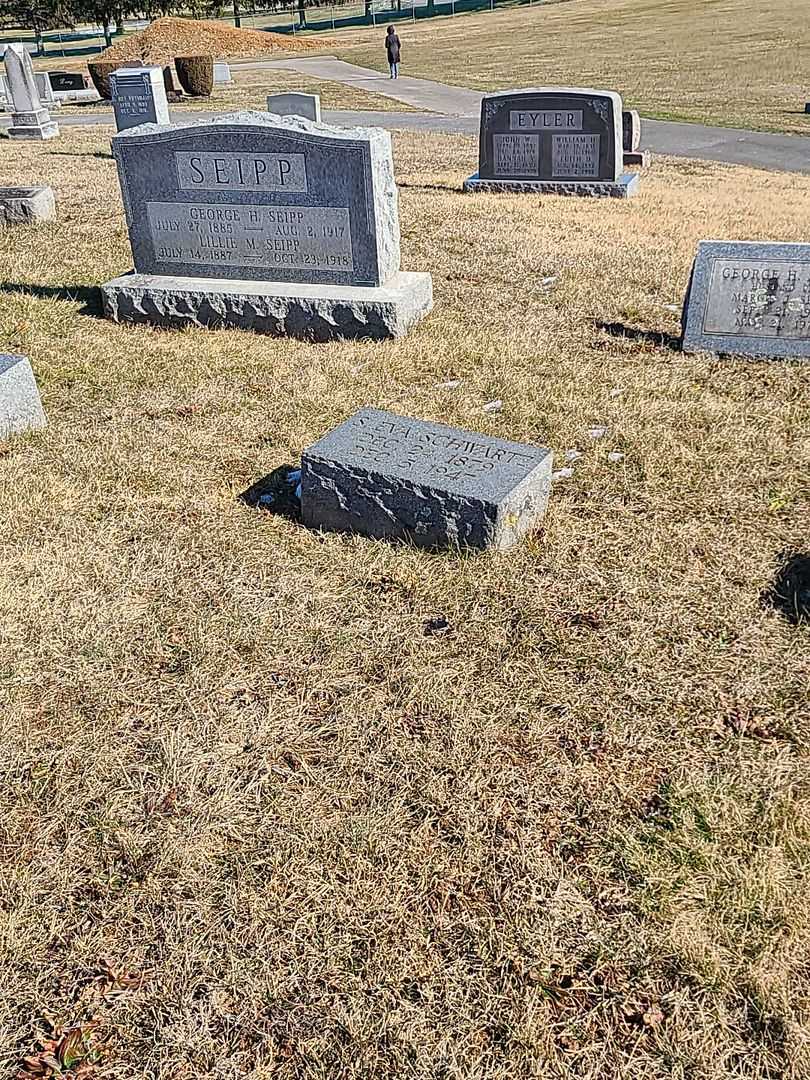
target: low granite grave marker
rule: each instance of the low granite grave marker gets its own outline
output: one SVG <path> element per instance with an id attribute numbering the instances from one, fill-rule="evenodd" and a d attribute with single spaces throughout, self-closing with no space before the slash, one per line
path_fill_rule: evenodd
<path id="1" fill-rule="evenodd" d="M 121 131 L 147 123 L 169 124 L 169 114 L 167 97 L 162 69 L 158 66 L 121 68 L 110 74 L 110 83 L 117 130 Z"/>
<path id="2" fill-rule="evenodd" d="M 105 311 L 111 319 L 168 325 L 227 326 L 315 339 L 400 336 L 432 308 L 431 275 L 400 271 L 399 224 L 390 135 L 381 129 L 336 129 L 295 118 L 243 112 L 184 124 L 143 126 L 117 134 L 113 141 L 136 271 L 102 286 Z"/>
<path id="3" fill-rule="evenodd" d="M 483 96 L 481 107 L 478 172 L 464 182 L 464 191 L 481 191 L 624 197 L 637 193 L 638 174 L 623 172 L 621 97 L 614 92 L 574 88 L 536 88 L 495 93 Z"/>
<path id="4" fill-rule="evenodd" d="M 54 71 L 49 71 L 47 74 L 51 87 L 54 92 L 61 92 L 83 90 L 86 88 L 84 77 L 80 72 Z"/>
<path id="5" fill-rule="evenodd" d="M 312 121 L 320 123 L 321 119 L 320 96 L 316 94 L 311 94 L 295 92 L 287 92 L 268 95 L 266 102 L 266 108 L 269 113 L 282 116 L 300 116 Z"/>
<path id="6" fill-rule="evenodd" d="M 47 423 L 31 365 L 26 357 L 18 354 L 0 354 L 0 439 L 6 439 L 12 435 L 45 427 Z"/>
<path id="7" fill-rule="evenodd" d="M 302 457 L 301 490 L 302 521 L 311 528 L 362 533 L 370 537 L 403 540 L 428 548 L 458 547 L 507 549 L 535 527 L 545 513 L 551 481 L 552 453 L 546 449 L 405 417 L 372 408 L 363 408 L 304 452 Z"/>
<path id="8" fill-rule="evenodd" d="M 51 120 L 49 113 L 42 105 L 29 52 L 22 44 L 16 43 L 7 45 L 4 55 L 4 60 L 12 109 L 11 126 L 8 130 L 9 137 L 20 139 L 45 140 L 58 136 L 58 124 Z"/>
<path id="9" fill-rule="evenodd" d="M 705 351 L 724 354 L 771 358 L 810 358 L 810 244 L 714 241 L 700 241 L 684 305 L 682 346 L 685 352 Z"/>
<path id="10" fill-rule="evenodd" d="M 0 225 L 31 224 L 53 220 L 55 216 L 55 200 L 53 190 L 46 186 L 21 188 L 0 187 Z"/>
<path id="11" fill-rule="evenodd" d="M 231 75 L 230 68 L 227 62 L 223 61 L 214 61 L 213 68 L 213 80 L 215 85 L 232 85 L 233 81 Z"/>

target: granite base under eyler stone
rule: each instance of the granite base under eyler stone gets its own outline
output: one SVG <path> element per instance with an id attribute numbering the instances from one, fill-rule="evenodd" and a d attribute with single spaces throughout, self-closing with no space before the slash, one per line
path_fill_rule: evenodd
<path id="1" fill-rule="evenodd" d="M 535 528 L 545 512 L 550 488 L 552 455 L 550 450 L 401 416 L 371 408 L 363 408 L 302 454 L 301 495 L 302 520 L 308 527 L 330 531 L 355 532 L 374 538 L 404 541 L 429 549 L 462 548 L 506 550 Z"/>
<path id="2" fill-rule="evenodd" d="M 401 337 L 433 308 L 432 277 L 427 273 L 396 272 L 383 286 L 369 287 L 160 276 L 134 273 L 124 275 L 101 286 L 105 316 L 123 323 L 143 323 L 170 328 L 193 327 L 242 329 L 278 336 L 289 336 L 312 341 L 365 338 L 378 339 Z"/>
<path id="3" fill-rule="evenodd" d="M 638 173 L 623 173 L 616 182 L 605 180 L 579 181 L 569 180 L 563 181 L 503 179 L 483 179 L 476 173 L 463 182 L 463 191 L 470 193 L 484 192 L 490 193 L 547 194 L 567 196 L 626 198 L 638 194 L 639 178 Z"/>
<path id="4" fill-rule="evenodd" d="M 55 198 L 52 188 L 45 186 L 24 188 L 0 188 L 0 225 L 34 224 L 53 220 L 55 216 Z"/>
<path id="5" fill-rule="evenodd" d="M 26 357 L 18 354 L 0 354 L 0 440 L 10 436 L 45 427 L 47 422 L 33 372 L 30 363 Z"/>

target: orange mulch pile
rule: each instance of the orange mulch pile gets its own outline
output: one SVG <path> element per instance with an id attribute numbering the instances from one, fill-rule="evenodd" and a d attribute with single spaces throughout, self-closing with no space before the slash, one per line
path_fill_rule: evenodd
<path id="1" fill-rule="evenodd" d="M 330 43 L 323 40 L 314 41 L 271 32 L 236 28 L 219 21 L 163 17 L 152 22 L 145 30 L 128 36 L 103 51 L 98 58 L 102 60 L 121 60 L 138 59 L 148 63 L 166 65 L 178 56 L 199 55 L 210 55 L 217 59 L 246 56 L 254 56 L 280 52 L 297 52 L 323 48 Z"/>

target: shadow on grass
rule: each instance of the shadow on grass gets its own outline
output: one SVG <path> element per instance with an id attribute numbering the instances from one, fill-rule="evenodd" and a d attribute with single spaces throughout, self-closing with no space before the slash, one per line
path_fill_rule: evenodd
<path id="1" fill-rule="evenodd" d="M 103 311 L 100 288 L 79 285 L 61 287 L 2 281 L 0 285 L 0 293 L 30 296 L 40 299 L 54 299 L 72 302 L 81 302 L 83 306 L 79 313 L 101 318 Z"/>
<path id="2" fill-rule="evenodd" d="M 423 184 L 403 182 L 398 182 L 397 186 L 401 189 L 408 189 L 418 191 L 436 191 L 457 193 L 460 189 L 457 185 L 447 184 Z"/>
<path id="3" fill-rule="evenodd" d="M 75 152 L 60 150 L 50 151 L 51 155 L 60 156 L 68 156 L 80 158 L 91 158 L 109 160 L 113 160 L 113 154 L 99 151 L 93 152 Z"/>
<path id="4" fill-rule="evenodd" d="M 300 466 L 286 464 L 276 468 L 269 474 L 258 480 L 238 496 L 238 500 L 251 508 L 265 510 L 296 522 L 301 522 L 301 512 L 300 497 L 297 493 L 297 488 L 300 478 Z"/>
<path id="5" fill-rule="evenodd" d="M 644 330 L 616 322 L 605 322 L 596 319 L 594 324 L 597 329 L 601 330 L 614 337 L 621 337 L 650 344 L 680 352 L 681 348 L 681 340 L 679 336 L 659 331 Z"/>
<path id="6" fill-rule="evenodd" d="M 810 553 L 784 552 L 780 556 L 781 564 L 770 587 L 762 594 L 761 599 L 764 606 L 772 608 L 778 612 L 794 626 L 810 622 Z"/>

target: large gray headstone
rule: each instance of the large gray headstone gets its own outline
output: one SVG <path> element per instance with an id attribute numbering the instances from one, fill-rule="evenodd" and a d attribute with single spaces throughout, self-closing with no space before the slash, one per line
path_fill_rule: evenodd
<path id="1" fill-rule="evenodd" d="M 393 173 L 390 135 L 381 129 L 340 129 L 259 113 L 243 112 L 190 123 L 139 127 L 113 137 L 136 272 L 206 278 L 380 286 L 400 269 L 397 193 Z"/>
<path id="2" fill-rule="evenodd" d="M 371 537 L 404 540 L 429 548 L 458 547 L 507 549 L 534 527 L 545 513 L 550 484 L 552 455 L 549 450 L 414 419 L 365 407 L 304 452 L 302 459 L 301 500 L 303 522 L 312 528 L 357 532 Z"/>
<path id="3" fill-rule="evenodd" d="M 170 118 L 162 68 L 158 66 L 119 68 L 110 75 L 111 92 L 117 130 L 121 131 L 147 123 L 168 124 Z"/>
<path id="4" fill-rule="evenodd" d="M 478 173 L 465 184 L 466 190 L 533 190 L 566 194 L 600 194 L 620 196 L 632 193 L 635 186 L 630 175 L 623 173 L 622 138 L 622 101 L 616 92 L 577 88 L 533 88 L 484 95 L 481 107 Z"/>
<path id="5" fill-rule="evenodd" d="M 46 426 L 46 421 L 35 379 L 28 359 L 20 354 L 0 354 L 0 439 L 5 439 L 12 435 Z"/>
<path id="6" fill-rule="evenodd" d="M 295 92 L 287 92 L 268 95 L 266 102 L 267 112 L 282 116 L 300 116 L 315 122 L 321 122 L 320 95 Z"/>
<path id="7" fill-rule="evenodd" d="M 9 44 L 5 50 L 4 59 L 12 111 L 12 125 L 8 130 L 9 137 L 23 139 L 42 140 L 54 137 L 58 134 L 58 125 L 50 119 L 49 113 L 42 105 L 29 53 L 22 44 Z"/>
<path id="8" fill-rule="evenodd" d="M 810 244 L 714 241 L 700 241 L 694 263 L 683 312 L 683 349 L 687 352 L 706 351 L 725 354 L 771 358 L 794 357 L 810 359 Z"/>

